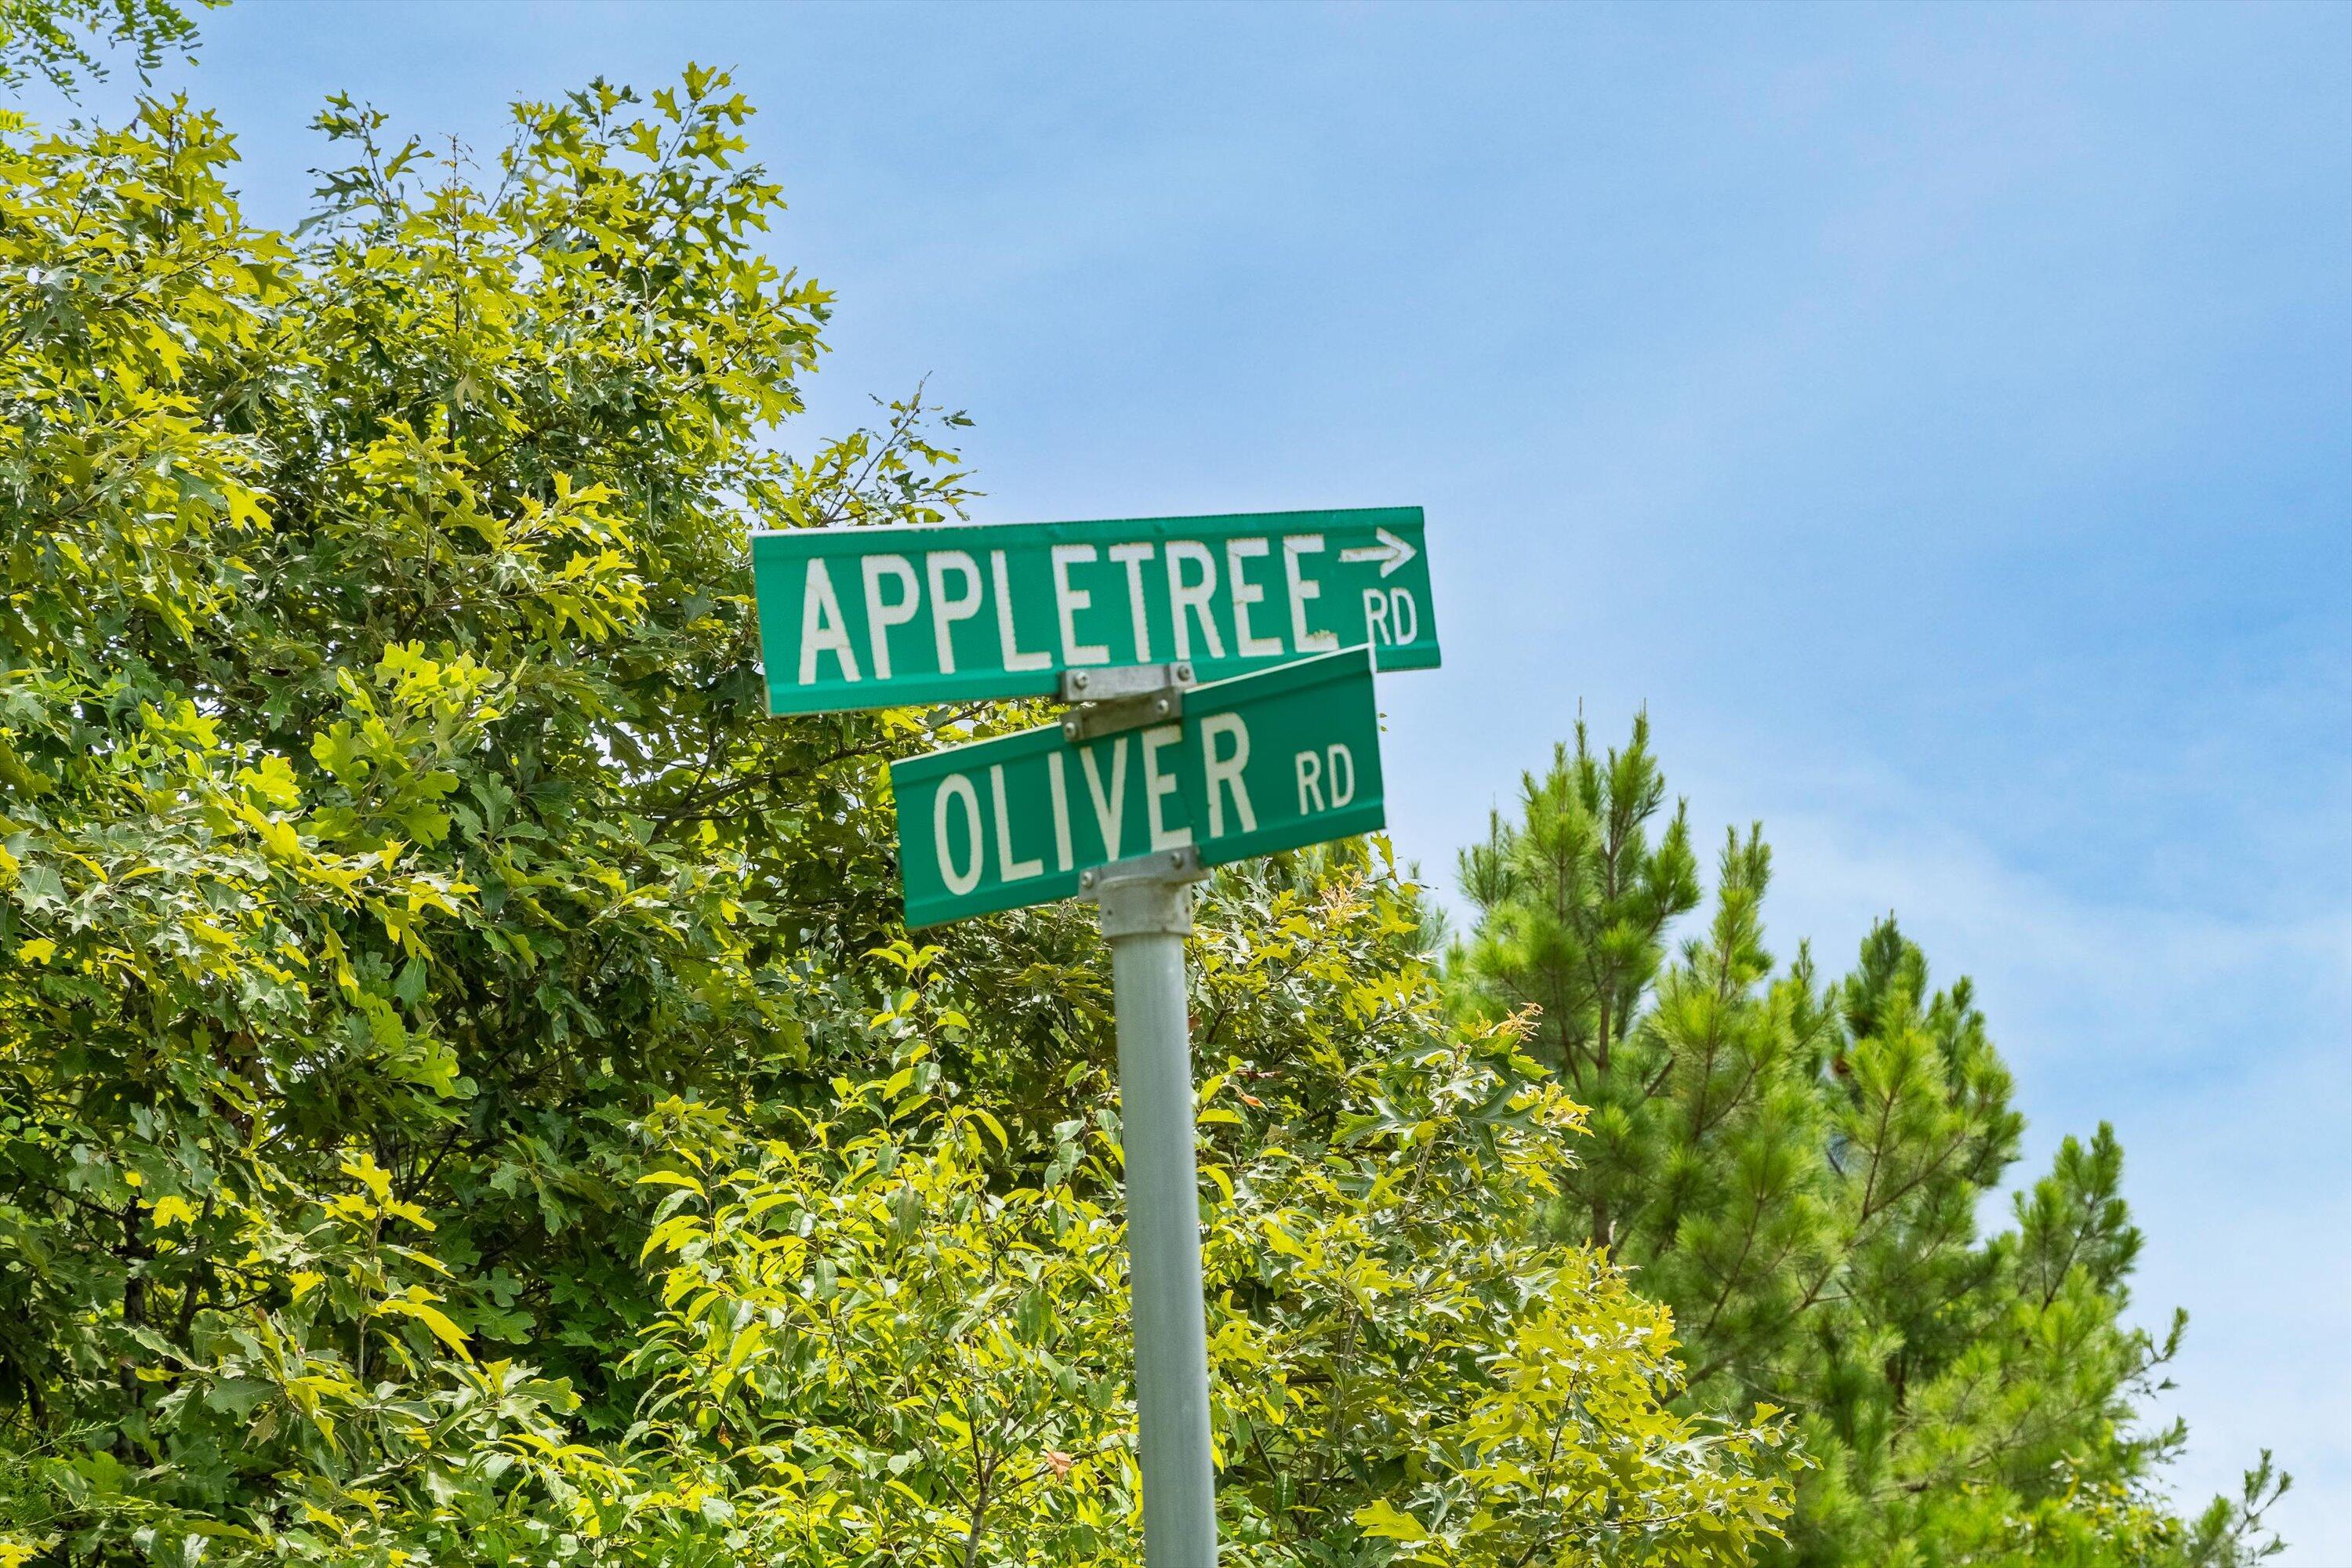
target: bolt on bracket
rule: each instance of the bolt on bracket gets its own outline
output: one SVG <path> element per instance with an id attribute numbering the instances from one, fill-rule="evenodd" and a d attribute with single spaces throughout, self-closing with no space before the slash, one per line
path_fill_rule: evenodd
<path id="1" fill-rule="evenodd" d="M 1197 846 L 1186 845 L 1177 848 L 1125 858 L 1111 864 L 1081 871 L 1078 898 L 1087 901 L 1098 901 L 1106 890 L 1121 885 L 1142 882 L 1188 883 L 1206 879 L 1210 871 L 1202 862 Z"/>
<path id="2" fill-rule="evenodd" d="M 1064 670 L 1062 674 L 1061 698 L 1074 706 L 1060 720 L 1066 739 L 1078 741 L 1181 719 L 1183 691 L 1195 684 L 1192 663 L 1181 661 L 1147 666 Z"/>

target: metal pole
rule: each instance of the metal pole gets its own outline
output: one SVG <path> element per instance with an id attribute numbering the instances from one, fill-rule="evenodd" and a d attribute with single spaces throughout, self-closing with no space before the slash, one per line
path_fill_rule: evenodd
<path id="1" fill-rule="evenodd" d="M 1213 1568 L 1216 1533 L 1183 941 L 1192 928 L 1192 884 L 1202 874 L 1194 853 L 1153 855 L 1107 868 L 1088 880 L 1112 955 L 1129 1224 L 1146 1568 Z"/>

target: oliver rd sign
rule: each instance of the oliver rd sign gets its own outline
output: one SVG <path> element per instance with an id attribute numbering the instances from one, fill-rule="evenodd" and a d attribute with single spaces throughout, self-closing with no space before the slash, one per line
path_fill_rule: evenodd
<path id="1" fill-rule="evenodd" d="M 1385 823 L 1371 660 L 1360 647 L 1184 691 L 1176 721 L 1076 741 L 1054 725 L 893 763 L 907 921 L 914 927 L 1076 895 L 1085 871 L 1122 860 L 1192 847 L 1203 864 L 1216 864 L 1379 829 Z"/>
<path id="2" fill-rule="evenodd" d="M 1206 682 L 1342 648 L 1371 646 L 1381 669 L 1435 668 L 1440 661 L 1419 507 L 1070 522 L 811 529 L 755 534 L 752 553 L 772 712 L 805 713 L 943 700 L 1053 695 L 1065 669 L 1185 662 Z"/>

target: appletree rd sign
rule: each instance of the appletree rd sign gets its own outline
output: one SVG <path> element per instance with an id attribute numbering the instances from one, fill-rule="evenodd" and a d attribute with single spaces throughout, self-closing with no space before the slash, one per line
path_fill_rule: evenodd
<path id="1" fill-rule="evenodd" d="M 891 764 L 908 924 L 916 927 L 1075 896 L 1086 872 L 1114 863 L 1192 847 L 1207 866 L 1371 831 L 1385 826 L 1371 658 L 1360 647 L 1186 690 L 1176 721 L 1073 741 L 1058 724 L 956 747 Z"/>
<path id="2" fill-rule="evenodd" d="M 1339 649 L 1370 645 L 1381 669 L 1436 668 L 1440 660 L 1419 507 L 1066 522 L 807 529 L 755 534 L 752 555 L 771 710 L 775 714 L 847 710 L 919 702 L 1054 695 L 1066 669 L 1186 662 L 1204 683 Z"/>

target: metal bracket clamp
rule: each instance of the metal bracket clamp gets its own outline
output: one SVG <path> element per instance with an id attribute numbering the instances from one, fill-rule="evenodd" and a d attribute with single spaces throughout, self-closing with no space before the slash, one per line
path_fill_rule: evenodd
<path id="1" fill-rule="evenodd" d="M 1097 904 L 1104 935 L 1113 937 L 1160 932 L 1181 935 L 1191 932 L 1193 886 L 1209 876 L 1195 846 L 1136 857 L 1081 872 L 1078 900 Z"/>
<path id="2" fill-rule="evenodd" d="M 1066 740 L 1079 741 L 1181 719 L 1183 691 L 1196 684 L 1190 661 L 1147 666 L 1063 670 L 1061 700 L 1075 705 L 1060 721 Z"/>

